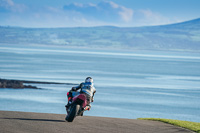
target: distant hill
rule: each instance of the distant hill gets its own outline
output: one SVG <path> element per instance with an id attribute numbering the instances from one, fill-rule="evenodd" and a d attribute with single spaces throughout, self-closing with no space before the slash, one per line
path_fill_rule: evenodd
<path id="1" fill-rule="evenodd" d="M 138 27 L 124 27 L 126 28 L 118 27 L 107 26 L 99 27 L 87 27 L 65 28 L 32 28 L 10 27 L 0 27 L 0 44 L 11 44 L 15 45 L 22 44 L 26 45 L 31 44 L 54 45 L 60 46 L 77 47 L 82 47 L 103 48 L 132 49 L 157 50 L 168 50 L 191 51 L 200 51 L 200 18 L 185 22 L 174 24 L 158 26 Z"/>

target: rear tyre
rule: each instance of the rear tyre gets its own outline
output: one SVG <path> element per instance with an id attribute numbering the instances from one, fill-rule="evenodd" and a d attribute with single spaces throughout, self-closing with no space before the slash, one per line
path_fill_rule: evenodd
<path id="1" fill-rule="evenodd" d="M 81 116 L 83 116 L 83 112 L 85 111 L 82 111 L 80 115 Z"/>
<path id="2" fill-rule="evenodd" d="M 80 107 L 80 105 L 74 104 L 71 109 L 69 113 L 66 117 L 66 121 L 71 122 L 73 121 L 76 116 L 78 111 L 79 111 Z"/>

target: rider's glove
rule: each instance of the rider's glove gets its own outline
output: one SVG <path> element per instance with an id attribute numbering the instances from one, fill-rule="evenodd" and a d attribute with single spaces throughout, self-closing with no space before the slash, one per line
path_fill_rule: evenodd
<path id="1" fill-rule="evenodd" d="M 92 103 L 94 100 L 94 98 L 92 98 L 91 101 Z"/>
<path id="2" fill-rule="evenodd" d="M 71 90 L 73 91 L 76 91 L 76 88 L 74 87 L 73 86 Z"/>

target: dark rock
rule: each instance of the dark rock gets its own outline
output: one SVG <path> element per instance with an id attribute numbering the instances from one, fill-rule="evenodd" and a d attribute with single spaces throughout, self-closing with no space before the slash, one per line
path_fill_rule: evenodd
<path id="1" fill-rule="evenodd" d="M 9 79 L 11 80 L 7 79 L 1 79 L 0 77 L 0 88 L 7 88 L 22 89 L 26 88 L 35 89 L 42 89 L 40 88 L 35 87 L 37 86 L 28 85 L 24 85 L 24 83 L 35 84 L 58 84 L 73 85 L 79 85 L 77 84 L 69 83 L 65 83 L 51 82 L 31 81 L 21 80 L 17 80 L 11 79 L 13 80 Z"/>
<path id="2" fill-rule="evenodd" d="M 20 89 L 29 88 L 36 89 L 40 89 L 35 86 L 27 85 L 23 85 L 23 81 L 15 80 L 0 79 L 0 88 L 9 88 Z"/>

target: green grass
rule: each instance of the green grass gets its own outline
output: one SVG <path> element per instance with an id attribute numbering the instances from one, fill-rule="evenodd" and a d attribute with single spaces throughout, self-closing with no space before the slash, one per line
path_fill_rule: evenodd
<path id="1" fill-rule="evenodd" d="M 170 124 L 181 127 L 194 131 L 198 133 L 200 133 L 200 123 L 187 121 L 176 120 L 168 119 L 154 118 L 139 118 L 137 119 L 144 120 L 148 120 L 159 121 Z"/>

